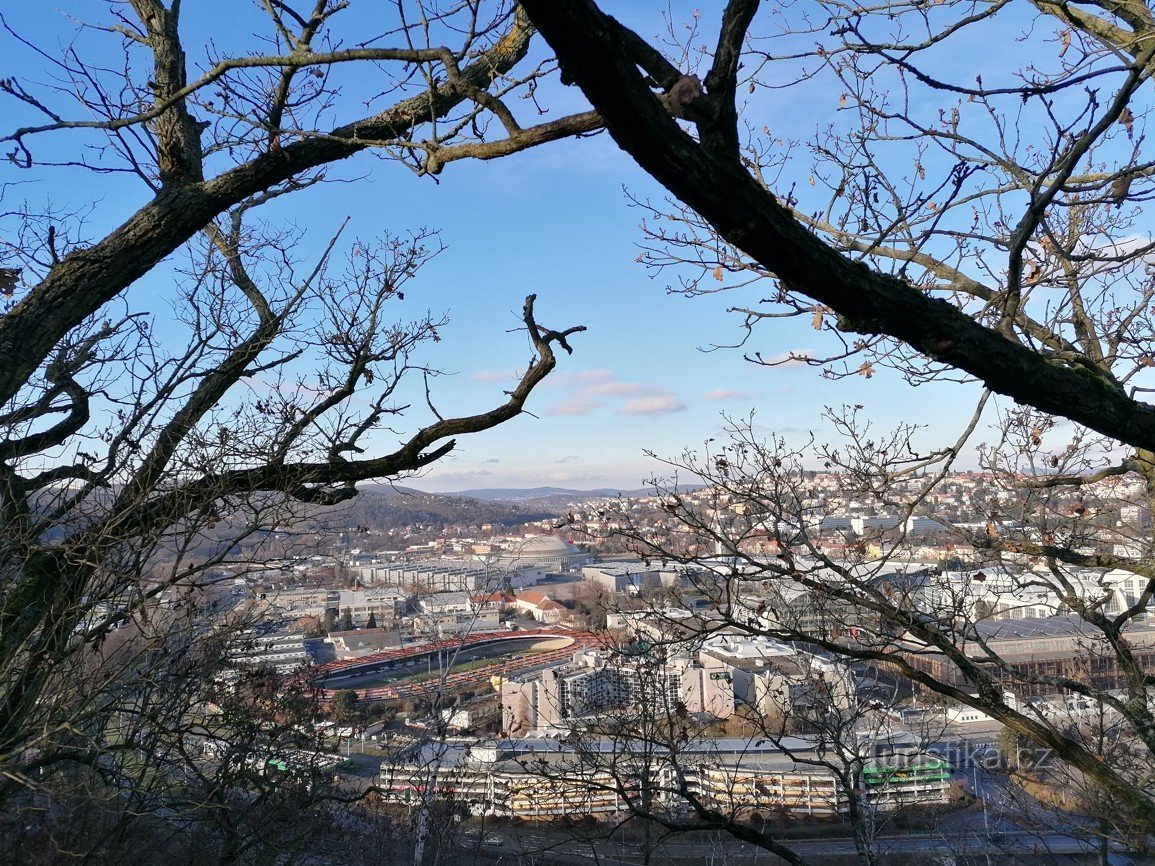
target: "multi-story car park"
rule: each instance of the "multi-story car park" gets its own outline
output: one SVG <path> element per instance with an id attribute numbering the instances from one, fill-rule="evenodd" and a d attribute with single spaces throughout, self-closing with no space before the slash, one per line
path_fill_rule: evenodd
<path id="1" fill-rule="evenodd" d="M 647 756 L 614 750 L 614 743 L 593 741 L 578 748 L 555 740 L 511 740 L 463 746 L 431 747 L 400 762 L 385 762 L 381 768 L 382 787 L 391 802 L 412 805 L 429 791 L 452 799 L 475 815 L 543 820 L 571 813 L 609 818 L 625 810 L 624 796 L 642 796 L 642 790 L 675 791 L 675 768 L 668 757 L 651 753 Z M 752 813 L 823 817 L 846 813 L 848 795 L 831 768 L 803 762 L 817 757 L 813 743 L 796 737 L 778 744 L 740 739 L 706 740 L 679 750 L 678 771 L 693 793 L 711 808 L 744 816 Z M 866 781 L 866 794 L 879 809 L 945 802 L 950 769 L 936 759 L 931 769 L 920 756 L 902 767 L 873 773 Z M 680 804 L 659 794 L 655 806 L 678 808 Z"/>

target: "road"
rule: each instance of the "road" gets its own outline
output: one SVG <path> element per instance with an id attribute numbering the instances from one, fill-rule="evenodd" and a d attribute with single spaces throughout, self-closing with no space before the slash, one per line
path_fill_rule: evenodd
<path id="1" fill-rule="evenodd" d="M 471 636 L 473 644 L 449 640 L 392 650 L 353 662 L 333 663 L 322 669 L 321 682 L 327 694 L 342 688 L 356 689 L 361 698 L 369 701 L 427 697 L 431 690 L 443 692 L 463 687 L 487 684 L 494 674 L 505 676 L 520 675 L 568 660 L 577 649 L 597 643 L 600 638 L 585 632 L 543 631 L 485 633 Z M 564 648 L 532 650 L 533 644 L 560 638 L 569 642 Z M 493 663 L 462 671 L 452 669 L 468 662 L 493 658 Z M 398 680 L 395 685 L 385 685 Z"/>
<path id="2" fill-rule="evenodd" d="M 972 834 L 932 835 L 905 835 L 879 839 L 875 848 L 880 855 L 937 856 L 945 859 L 965 855 L 986 855 L 995 863 L 1018 862 L 1040 864 L 1053 863 L 1065 855 L 1087 855 L 1097 850 L 1093 843 L 1056 834 L 1041 836 L 1019 832 L 998 835 L 992 841 Z M 501 839 L 502 845 L 483 845 L 479 839 L 462 844 L 463 852 L 478 864 L 491 863 L 498 859 L 508 862 L 528 862 L 534 857 L 545 862 L 577 864 L 594 863 L 604 866 L 637 866 L 645 860 L 636 844 L 622 839 L 576 840 L 571 834 L 527 832 L 519 835 L 487 830 L 484 837 Z M 666 840 L 651 854 L 650 863 L 699 864 L 737 862 L 779 862 L 768 853 L 746 844 L 725 838 L 715 838 L 702 841 Z M 790 847 L 803 856 L 816 861 L 835 856 L 855 856 L 856 850 L 851 838 L 791 840 Z"/>
<path id="3" fill-rule="evenodd" d="M 961 812 L 946 817 L 933 832 L 884 833 L 875 843 L 879 854 L 950 858 L 962 855 L 987 855 L 991 864 L 1025 863 L 1034 866 L 1066 862 L 1062 855 L 1094 854 L 1098 843 L 1092 838 L 1071 838 L 1078 829 L 1068 825 L 1066 835 L 1053 829 L 1036 832 L 1025 831 L 1009 820 L 1014 803 L 1004 800 L 999 774 L 976 775 L 979 790 L 990 800 L 988 811 Z M 480 836 L 461 845 L 462 862 L 491 866 L 500 861 L 507 864 L 540 862 L 578 866 L 585 864 L 636 866 L 644 861 L 636 840 L 619 833 L 611 837 L 578 839 L 573 831 L 553 831 L 537 828 L 511 829 L 503 822 L 490 822 Z M 744 866 L 778 863 L 769 853 L 716 832 L 708 839 L 673 838 L 663 842 L 651 864 L 740 864 Z M 816 863 L 833 856 L 853 856 L 856 852 L 851 837 L 791 840 L 790 847 Z M 347 794 L 363 790 L 376 779 L 380 757 L 352 754 L 352 765 L 343 770 L 340 788 Z M 496 836 L 502 844 L 482 844 Z"/>

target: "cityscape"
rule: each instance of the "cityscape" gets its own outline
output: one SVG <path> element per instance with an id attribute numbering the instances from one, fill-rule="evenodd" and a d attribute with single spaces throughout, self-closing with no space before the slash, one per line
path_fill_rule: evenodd
<path id="1" fill-rule="evenodd" d="M 0 572 L 0 863 L 16 866 L 995 866 L 1155 866 L 1155 238 L 1154 9 L 1137 0 L 883 0 L 879 3 L 646 0 L 67 0 L 5 5 L 0 22 Z"/>
<path id="2" fill-rule="evenodd" d="M 945 700 L 882 664 L 848 661 L 790 635 L 805 634 L 864 648 L 878 645 L 880 619 L 850 605 L 830 606 L 810 588 L 770 583 L 743 554 L 763 557 L 781 539 L 781 524 L 765 522 L 761 534 L 688 561 L 633 555 L 620 549 L 628 528 L 650 537 L 671 522 L 667 494 L 631 497 L 552 492 L 559 514 L 513 527 L 454 521 L 462 506 L 438 522 L 349 530 L 308 539 L 321 551 L 218 574 L 217 617 L 250 625 L 228 650 L 233 670 L 268 669 L 318 685 L 328 721 L 317 730 L 329 753 L 376 757 L 373 778 L 350 777 L 346 784 L 378 784 L 381 802 L 410 810 L 430 797 L 456 804 L 461 830 L 465 850 L 535 853 L 513 820 L 548 826 L 578 813 L 611 828 L 629 814 L 631 789 L 643 769 L 654 788 L 652 808 L 686 810 L 686 798 L 734 818 L 844 827 L 852 797 L 884 827 L 913 813 L 930 826 L 942 821 L 976 840 L 991 839 L 989 805 L 976 814 L 973 804 L 997 792 L 998 856 L 1034 851 L 1040 834 L 1076 842 L 1069 813 L 1059 820 L 1040 819 L 1080 788 L 1047 751 L 1018 741 L 996 718 L 963 702 Z M 1005 699 L 1072 731 L 1095 728 L 1116 738 L 1123 724 L 1108 708 L 1049 685 L 1048 676 L 1090 677 L 1096 687 L 1119 694 L 1125 675 L 1058 595 L 1037 592 L 1030 557 L 992 562 L 958 543 L 959 532 L 986 532 L 990 502 L 1013 514 L 1016 500 L 985 473 L 962 472 L 940 481 L 926 506 L 937 519 L 882 514 L 849 494 L 840 474 L 802 471 L 813 535 L 833 567 L 857 571 L 866 584 L 902 593 L 904 605 L 918 611 L 948 610 L 974 628 L 967 657 L 999 681 Z M 1127 551 L 1150 521 L 1125 485 L 1100 490 L 1112 518 L 1097 544 Z M 1143 583 L 1126 570 L 1088 569 L 1068 576 L 1103 594 L 1102 610 L 1115 615 L 1141 602 Z M 906 664 L 964 692 L 976 686 L 958 664 L 903 635 L 897 642 Z M 710 510 L 716 527 L 749 504 L 704 486 L 681 493 L 688 507 Z M 1134 656 L 1146 670 L 1155 665 L 1155 627 L 1146 613 L 1134 618 L 1126 633 Z M 649 726 L 644 742 L 671 735 L 669 720 L 681 720 L 666 755 L 622 743 L 622 727 Z M 503 497 L 536 512 L 533 491 L 507 491 Z M 428 494 L 397 492 L 421 502 Z"/>

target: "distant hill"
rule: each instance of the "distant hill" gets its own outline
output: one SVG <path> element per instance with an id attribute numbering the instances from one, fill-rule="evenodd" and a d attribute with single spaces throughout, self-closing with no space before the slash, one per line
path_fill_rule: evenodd
<path id="1" fill-rule="evenodd" d="M 407 525 L 486 524 L 513 526 L 557 516 L 558 512 L 542 501 L 498 498 L 486 499 L 479 496 L 460 494 L 432 494 L 409 488 L 379 485 L 366 487 L 347 507 L 351 523 L 377 529 L 395 528 Z"/>
<path id="2" fill-rule="evenodd" d="M 538 487 L 525 489 L 476 489 L 440 494 L 444 496 L 465 498 L 489 502 L 502 502 L 528 504 L 541 508 L 558 507 L 570 503 L 582 502 L 591 499 L 612 497 L 633 498 L 640 498 L 653 495 L 652 489 L 638 489 L 628 490 L 612 488 L 601 488 L 589 490 L 582 490 L 553 487 Z"/>

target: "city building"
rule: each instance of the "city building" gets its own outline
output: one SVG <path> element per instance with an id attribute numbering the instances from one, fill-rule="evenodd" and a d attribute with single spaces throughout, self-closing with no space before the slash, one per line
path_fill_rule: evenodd
<path id="1" fill-rule="evenodd" d="M 1021 698 L 1055 695 L 1059 689 L 1044 680 L 1057 677 L 1074 678 L 1100 689 L 1118 689 L 1127 684 L 1114 650 L 1107 646 L 1103 637 L 1077 616 L 1063 617 L 983 620 L 974 625 L 976 639 L 966 647 L 968 657 L 978 666 L 994 675 L 1006 690 Z M 956 664 L 941 653 L 924 646 L 907 654 L 907 660 L 915 667 L 950 685 L 969 689 L 972 685 Z M 1136 624 L 1124 632 L 1132 659 L 1148 675 L 1155 675 L 1155 628 L 1144 624 Z M 1000 660 L 997 664 L 991 661 L 992 656 Z"/>
<path id="2" fill-rule="evenodd" d="M 228 661 L 237 666 L 253 668 L 260 667 L 271 667 L 279 673 L 289 673 L 309 664 L 310 658 L 305 646 L 303 634 L 259 635 L 250 630 L 239 634 L 230 641 L 228 649 Z"/>
<path id="3" fill-rule="evenodd" d="M 614 711 L 626 714 L 642 711 L 719 719 L 729 718 L 735 709 L 729 666 L 710 656 L 695 657 L 689 653 L 681 653 L 670 658 L 630 655 L 593 648 L 578 651 L 568 663 L 504 681 L 502 687 L 503 728 L 511 736 L 525 737 L 541 731 L 567 731 L 576 723 L 595 721 Z"/>
<path id="4" fill-rule="evenodd" d="M 659 588 L 663 585 L 659 569 L 639 561 L 626 563 L 616 562 L 584 566 L 580 569 L 584 580 L 596 585 L 604 592 L 610 595 L 623 592 L 637 594 L 649 588 Z"/>
<path id="5" fill-rule="evenodd" d="M 731 634 L 716 634 L 703 642 L 699 657 L 713 657 L 728 666 L 736 703 L 753 706 L 763 718 L 781 719 L 793 714 L 809 714 L 852 710 L 856 704 L 856 683 L 848 665 L 822 657 L 789 644 L 759 636 Z"/>
<path id="6" fill-rule="evenodd" d="M 398 618 L 399 612 L 405 600 L 405 594 L 391 589 L 376 588 L 367 590 L 352 590 L 340 591 L 336 599 L 327 603 L 326 608 L 338 617 L 349 611 L 354 623 L 366 623 L 372 614 L 378 626 L 382 626 L 394 623 Z"/>
<path id="7" fill-rule="evenodd" d="M 325 639 L 326 643 L 332 644 L 336 659 L 341 660 L 356 659 L 402 646 L 401 633 L 394 629 L 379 628 L 371 629 L 366 628 L 349 631 L 332 631 Z"/>
<path id="8" fill-rule="evenodd" d="M 510 740 L 444 748 L 435 759 L 428 748 L 401 760 L 381 764 L 381 786 L 387 801 L 413 805 L 430 790 L 438 797 L 461 804 L 471 815 L 544 820 L 564 815 L 586 815 L 610 821 L 627 811 L 620 794 L 640 796 L 643 789 L 653 791 L 652 808 L 677 810 L 685 805 L 674 793 L 682 784 L 708 808 L 746 819 L 753 815 L 825 817 L 847 813 L 847 793 L 813 742 L 795 737 L 776 742 L 735 739 L 707 739 L 682 745 L 675 757 L 652 747 L 634 754 L 607 741 L 587 741 L 579 747 L 553 740 Z M 862 793 L 881 811 L 912 804 L 927 805 L 945 803 L 949 768 L 940 760 L 920 757 L 912 761 L 873 762 Z"/>
<path id="9" fill-rule="evenodd" d="M 591 561 L 592 556 L 564 540 L 551 536 L 529 536 L 523 539 L 513 539 L 502 543 L 495 563 L 506 570 L 541 569 L 551 572 L 560 572 L 571 571 Z"/>
<path id="10" fill-rule="evenodd" d="M 527 613 L 540 622 L 550 624 L 559 622 L 567 612 L 567 608 L 544 593 L 537 590 L 524 590 L 517 595 L 512 604 L 514 608 L 520 612 Z"/>
<path id="11" fill-rule="evenodd" d="M 539 578 L 534 569 L 510 569 L 498 564 L 491 565 L 474 560 L 456 559 L 428 559 L 402 562 L 376 563 L 358 566 L 354 571 L 365 585 L 394 587 L 406 595 L 451 592 L 463 592 L 472 593 L 494 591 L 510 586 L 514 587 L 530 585 Z"/>
<path id="12" fill-rule="evenodd" d="M 429 637 L 442 637 L 452 634 L 465 634 L 497 630 L 501 626 L 498 611 L 488 610 L 449 611 L 420 614 L 411 618 L 408 624 L 413 634 Z"/>

